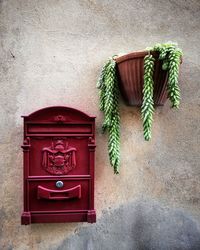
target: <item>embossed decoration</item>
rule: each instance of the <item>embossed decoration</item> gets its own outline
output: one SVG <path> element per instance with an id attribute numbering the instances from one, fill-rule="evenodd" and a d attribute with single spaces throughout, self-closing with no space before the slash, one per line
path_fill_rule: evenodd
<path id="1" fill-rule="evenodd" d="M 76 148 L 72 147 L 69 147 L 68 142 L 64 143 L 64 141 L 59 139 L 55 142 L 52 141 L 52 143 L 51 147 L 46 147 L 42 149 L 43 154 L 42 165 L 46 171 L 54 175 L 61 175 L 66 174 L 70 171 L 76 167 Z"/>
<path id="2" fill-rule="evenodd" d="M 60 115 L 58 115 L 54 117 L 54 120 L 57 122 L 62 122 L 60 123 L 65 122 L 65 120 L 66 120 L 64 116 Z"/>

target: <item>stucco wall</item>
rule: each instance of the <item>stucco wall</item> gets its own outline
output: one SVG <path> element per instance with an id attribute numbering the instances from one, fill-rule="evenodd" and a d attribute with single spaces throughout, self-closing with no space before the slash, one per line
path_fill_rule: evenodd
<path id="1" fill-rule="evenodd" d="M 90 0 L 0 0 L 0 37 L 1 41 L 0 54 L 0 110 L 1 114 L 0 131 L 0 236 L 0 249 L 67 249 L 71 250 L 104 249 L 200 249 L 200 158 L 199 153 L 200 131 L 200 93 L 199 89 L 200 61 L 200 2 L 196 0 L 143 0 L 114 0 L 110 1 Z M 97 116 L 96 182 L 95 199 L 97 214 L 97 223 L 93 225 L 85 223 L 57 224 L 36 224 L 28 226 L 20 226 L 20 216 L 22 209 L 22 151 L 20 147 L 22 140 L 22 120 L 20 116 L 28 114 L 40 108 L 54 105 L 70 106 Z M 128 52 L 145 48 L 157 42 L 164 42 L 169 40 L 178 42 L 185 54 L 181 68 L 180 82 L 182 94 L 182 102 L 179 111 L 171 110 L 169 103 L 156 110 L 153 128 L 153 139 L 149 142 L 144 142 L 139 109 L 125 106 L 121 101 L 121 174 L 116 176 L 109 165 L 107 153 L 107 137 L 101 134 L 102 115 L 98 108 L 98 92 L 96 88 L 96 81 L 103 63 L 109 56 L 121 52 Z"/>

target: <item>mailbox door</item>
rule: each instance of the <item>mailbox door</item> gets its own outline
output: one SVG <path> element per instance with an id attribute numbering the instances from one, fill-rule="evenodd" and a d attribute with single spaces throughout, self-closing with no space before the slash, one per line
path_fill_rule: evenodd
<path id="1" fill-rule="evenodd" d="M 70 210 L 76 211 L 85 210 L 89 210 L 90 206 L 89 201 L 89 179 L 74 180 L 72 179 L 69 180 L 65 178 L 59 178 L 54 180 L 50 179 L 29 180 L 28 183 L 29 194 L 30 198 L 29 203 L 29 207 L 31 212 L 44 211 L 65 211 Z M 56 184 L 57 182 L 63 183 L 61 188 L 57 187 Z"/>

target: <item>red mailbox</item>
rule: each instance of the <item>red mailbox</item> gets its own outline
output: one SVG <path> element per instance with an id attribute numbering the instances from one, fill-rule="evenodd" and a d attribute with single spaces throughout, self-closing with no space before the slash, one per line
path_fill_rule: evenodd
<path id="1" fill-rule="evenodd" d="M 24 155 L 24 209 L 21 219 L 22 224 L 60 222 L 73 222 L 86 221 L 92 223 L 96 221 L 96 213 L 94 209 L 94 164 L 95 142 L 95 117 L 90 116 L 78 110 L 66 107 L 61 107 L 50 107 L 39 110 L 33 113 L 28 116 L 24 116 L 24 142 L 22 146 Z"/>

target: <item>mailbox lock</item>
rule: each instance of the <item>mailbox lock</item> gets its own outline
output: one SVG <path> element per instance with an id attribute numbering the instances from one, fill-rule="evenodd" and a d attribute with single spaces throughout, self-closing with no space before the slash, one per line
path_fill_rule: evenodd
<path id="1" fill-rule="evenodd" d="M 58 188 L 62 188 L 64 185 L 62 181 L 57 181 L 56 184 L 57 189 Z"/>

